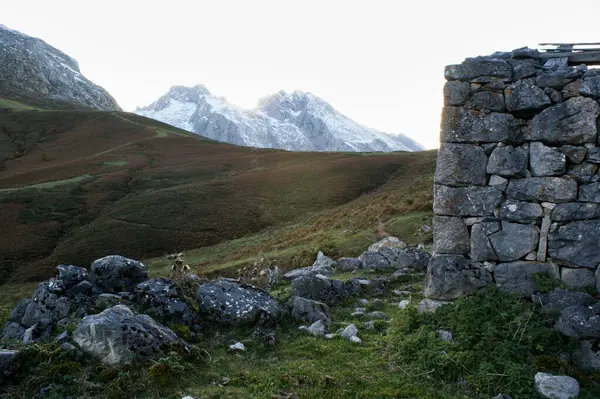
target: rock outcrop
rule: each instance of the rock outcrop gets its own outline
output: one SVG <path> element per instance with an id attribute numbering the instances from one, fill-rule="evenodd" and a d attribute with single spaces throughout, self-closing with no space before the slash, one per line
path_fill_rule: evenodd
<path id="1" fill-rule="evenodd" d="M 59 50 L 40 40 L 0 25 L 0 93 L 16 99 L 42 106 L 49 106 L 67 103 L 78 106 L 110 111 L 120 110 L 119 106 L 106 90 L 90 81 L 81 74 L 77 61 Z"/>

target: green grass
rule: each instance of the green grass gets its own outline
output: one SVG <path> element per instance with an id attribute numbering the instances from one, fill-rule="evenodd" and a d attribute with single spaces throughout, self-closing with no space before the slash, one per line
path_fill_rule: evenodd
<path id="1" fill-rule="evenodd" d="M 7 99 L 1 98 L 0 99 L 0 109 L 5 108 L 5 109 L 9 109 L 17 111 L 32 110 L 37 110 L 38 108 L 19 102 Z"/>

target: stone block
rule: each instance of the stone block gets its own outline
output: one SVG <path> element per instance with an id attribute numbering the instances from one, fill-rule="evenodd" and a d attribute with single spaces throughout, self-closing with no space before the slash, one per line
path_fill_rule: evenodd
<path id="1" fill-rule="evenodd" d="M 600 220 L 573 221 L 559 227 L 554 231 L 549 234 L 548 244 L 549 248 L 548 253 L 553 259 L 566 262 L 576 267 L 583 267 L 595 269 L 600 263 L 600 248 L 598 244 L 600 235 Z"/>
<path id="2" fill-rule="evenodd" d="M 456 188 L 439 185 L 434 185 L 434 212 L 436 215 L 453 216 L 493 216 L 493 212 L 500 204 L 502 200 L 502 192 L 492 187 L 460 187 Z"/>
<path id="3" fill-rule="evenodd" d="M 552 103 L 550 99 L 543 89 L 535 85 L 535 79 L 523 79 L 525 80 L 520 80 L 510 85 L 506 88 L 504 93 L 506 100 L 506 109 L 510 112 L 536 111 L 550 106 Z"/>
<path id="4" fill-rule="evenodd" d="M 441 216 L 435 216 L 433 219 L 433 242 L 434 240 L 433 251 L 440 254 L 466 254 L 469 250 L 469 233 L 467 227 L 461 218 Z"/>
<path id="5" fill-rule="evenodd" d="M 582 202 L 600 203 L 600 182 L 596 182 L 594 183 L 586 184 L 581 186 L 579 190 L 579 195 L 578 200 Z"/>
<path id="6" fill-rule="evenodd" d="M 449 81 L 445 83 L 443 91 L 444 97 L 444 105 L 455 106 L 459 106 L 464 104 L 469 97 L 471 91 L 470 89 L 470 85 L 468 82 L 454 81 Z"/>
<path id="7" fill-rule="evenodd" d="M 577 184 L 575 180 L 557 177 L 533 177 L 529 178 L 511 180 L 508 185 L 506 193 L 508 198 L 523 201 L 544 201 L 557 203 L 570 202 L 577 198 Z"/>
<path id="8" fill-rule="evenodd" d="M 539 204 L 519 201 L 509 199 L 503 203 L 500 209 L 500 219 L 515 222 L 526 223 L 539 221 L 543 216 L 543 212 L 542 208 Z"/>
<path id="9" fill-rule="evenodd" d="M 558 176 L 564 174 L 566 170 L 566 156 L 559 150 L 546 146 L 540 142 L 532 142 L 530 145 L 530 164 L 532 175 L 537 177 L 546 176 Z"/>
<path id="10" fill-rule="evenodd" d="M 574 203 L 569 203 L 557 204 L 557 205 L 552 212 L 552 220 L 559 221 L 570 221 L 600 218 L 600 204 L 590 203 L 572 202 Z"/>
<path id="11" fill-rule="evenodd" d="M 596 281 L 594 273 L 592 270 L 585 268 L 575 268 L 561 267 L 561 279 L 565 284 L 569 288 L 578 288 L 589 287 L 591 286 L 595 288 L 596 284 Z"/>
<path id="12" fill-rule="evenodd" d="M 438 153 L 434 182 L 438 184 L 453 186 L 486 185 L 486 167 L 488 158 L 483 149 L 477 145 L 465 144 L 443 143 L 442 144 Z"/>
<path id="13" fill-rule="evenodd" d="M 495 280 L 498 288 L 507 292 L 519 294 L 527 298 L 537 291 L 537 284 L 535 280 L 534 275 L 541 273 L 551 273 L 551 269 L 548 263 L 521 261 L 509 263 L 502 263 L 497 265 L 494 271 Z"/>
<path id="14" fill-rule="evenodd" d="M 581 146 L 565 145 L 560 148 L 561 152 L 565 155 L 570 163 L 577 164 L 582 163 L 585 158 L 587 153 L 587 149 Z"/>
<path id="15" fill-rule="evenodd" d="M 519 132 L 519 127 L 516 119 L 511 114 L 497 113 L 486 113 L 474 110 L 470 110 L 460 107 L 447 107 L 442 110 L 441 138 L 441 142 L 467 143 L 486 143 L 511 142 L 515 140 Z"/>
<path id="16" fill-rule="evenodd" d="M 493 78 L 500 80 L 512 80 L 512 68 L 510 64 L 504 60 L 496 59 L 475 58 L 465 59 L 463 63 L 456 65 L 452 65 L 446 66 L 444 73 L 447 80 L 475 81 L 485 82 L 494 80 Z"/>
<path id="17" fill-rule="evenodd" d="M 443 300 L 452 300 L 465 295 L 473 293 L 492 282 L 491 273 L 484 268 L 480 263 L 472 262 L 465 258 L 459 255 L 437 255 L 432 258 L 428 268 L 424 293 L 427 298 Z"/>
<path id="18" fill-rule="evenodd" d="M 507 177 L 524 177 L 526 173 L 529 156 L 528 149 L 521 147 L 503 146 L 499 146 L 495 148 L 490 156 L 487 166 L 487 173 Z"/>
<path id="19" fill-rule="evenodd" d="M 471 230 L 470 245 L 471 250 L 470 255 L 471 260 L 476 261 L 492 261 L 499 260 L 493 248 L 489 239 L 490 235 L 499 231 L 501 227 L 499 222 L 486 222 L 474 224 Z"/>
<path id="20" fill-rule="evenodd" d="M 505 262 L 515 261 L 524 257 L 529 253 L 537 248 L 539 241 L 539 230 L 536 226 L 516 223 L 501 222 L 501 230 L 490 235 L 489 239 L 496 254 L 499 260 Z"/>
<path id="21" fill-rule="evenodd" d="M 541 141 L 547 144 L 554 145 L 595 143 L 597 135 L 596 120 L 600 112 L 600 107 L 597 102 L 589 98 L 578 97 L 574 97 L 563 103 L 558 104 L 544 110 L 538 114 L 533 118 L 532 125 L 531 139 L 537 141 Z"/>

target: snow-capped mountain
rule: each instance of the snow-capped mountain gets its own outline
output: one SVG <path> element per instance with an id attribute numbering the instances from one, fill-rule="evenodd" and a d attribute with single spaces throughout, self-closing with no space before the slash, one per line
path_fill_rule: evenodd
<path id="1" fill-rule="evenodd" d="M 425 150 L 422 146 L 406 136 L 387 134 L 359 124 L 338 112 L 328 103 L 313 94 L 296 91 L 289 93 L 282 91 L 260 100 L 257 107 L 252 110 L 244 110 L 230 104 L 224 99 L 213 95 L 202 84 L 192 87 L 174 86 L 164 95 L 147 107 L 137 108 L 135 113 L 164 122 L 209 138 L 238 145 L 265 148 L 276 148 L 295 151 L 358 151 L 362 152 L 385 151 L 414 151 Z"/>
<path id="2" fill-rule="evenodd" d="M 101 110 L 120 110 L 119 106 L 106 90 L 90 81 L 81 74 L 77 61 L 59 50 L 49 45 L 40 39 L 31 37 L 0 24 L 0 97 L 4 95 L 11 98 L 31 100 L 37 104 L 69 103 Z"/>

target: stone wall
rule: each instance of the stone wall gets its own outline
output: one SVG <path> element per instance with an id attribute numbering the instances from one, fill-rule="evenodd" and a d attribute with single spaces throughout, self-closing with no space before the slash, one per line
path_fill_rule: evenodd
<path id="1" fill-rule="evenodd" d="M 590 69 L 585 65 L 569 66 L 566 59 L 541 60 L 538 51 L 525 48 L 508 53 L 495 53 L 491 56 L 466 59 L 462 64 L 447 66 L 445 72 L 444 105 L 441 123 L 441 141 L 434 181 L 434 255 L 429 266 L 425 295 L 430 298 L 449 300 L 471 293 L 489 284 L 528 296 L 535 290 L 539 273 L 547 273 L 572 288 L 595 286 L 600 278 L 600 179 L 600 149 L 597 125 L 600 112 L 600 70 Z"/>

